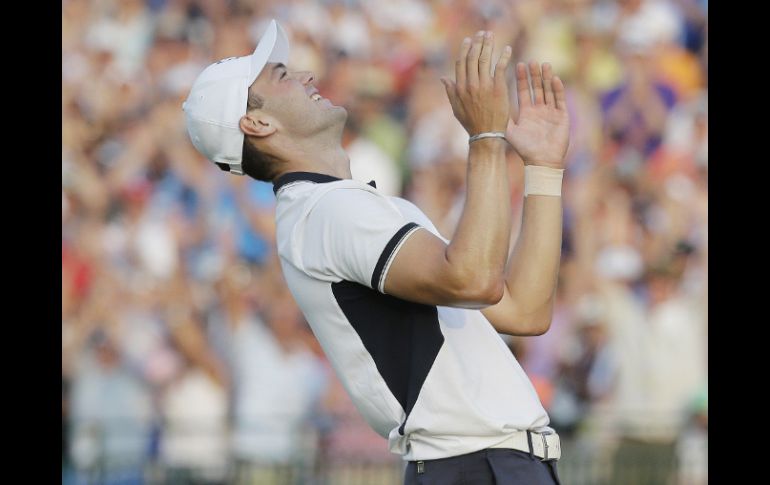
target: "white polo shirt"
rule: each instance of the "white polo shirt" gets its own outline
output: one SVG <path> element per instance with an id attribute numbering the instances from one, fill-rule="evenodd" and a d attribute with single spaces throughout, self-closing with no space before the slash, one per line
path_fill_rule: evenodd
<path id="1" fill-rule="evenodd" d="M 295 172 L 282 175 L 273 183 L 277 197 L 276 214 L 278 250 L 286 282 L 355 406 L 375 431 L 389 440 L 390 450 L 408 460 L 429 460 L 470 453 L 495 445 L 517 430 L 545 431 L 549 420 L 532 385 L 506 344 L 480 311 L 414 303 L 385 294 L 383 288 L 390 264 L 404 241 L 417 230 L 428 230 L 441 237 L 427 216 L 413 204 L 401 198 L 384 196 L 368 184 L 315 173 Z"/>

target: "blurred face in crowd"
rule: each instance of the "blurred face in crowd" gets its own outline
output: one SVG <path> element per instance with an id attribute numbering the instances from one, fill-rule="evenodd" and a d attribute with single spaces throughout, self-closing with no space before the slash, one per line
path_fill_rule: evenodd
<path id="1" fill-rule="evenodd" d="M 648 278 L 648 284 L 650 303 L 654 304 L 658 304 L 666 301 L 675 293 L 677 285 L 676 279 L 673 275 L 665 274 L 654 274 Z"/>
<path id="2" fill-rule="evenodd" d="M 605 323 L 601 321 L 591 321 L 585 323 L 582 329 L 582 334 L 581 336 L 588 348 L 593 351 L 598 349 L 606 342 L 606 330 Z"/>
<path id="3" fill-rule="evenodd" d="M 120 362 L 120 356 L 118 350 L 113 342 L 108 338 L 102 338 L 95 346 L 97 360 L 103 369 L 114 369 Z"/>
<path id="4" fill-rule="evenodd" d="M 320 140 L 326 140 L 335 136 L 339 141 L 348 112 L 343 108 L 334 105 L 327 99 L 321 97 L 313 84 L 314 78 L 312 73 L 307 71 L 289 71 L 282 63 L 268 63 L 249 89 L 249 109 L 241 122 L 241 127 L 246 134 L 255 137 L 257 142 L 261 140 L 273 142 L 281 146 L 290 145 L 292 141 L 312 139 L 316 137 Z M 256 105 L 252 102 L 255 98 L 261 100 Z"/>
<path id="5" fill-rule="evenodd" d="M 247 267 L 240 265 L 233 265 L 226 268 L 217 282 L 215 286 L 219 296 L 227 306 L 237 305 L 246 301 L 245 297 L 247 288 L 252 283 L 251 275 Z"/>
<path id="6" fill-rule="evenodd" d="M 635 49 L 625 53 L 623 58 L 624 60 L 627 78 L 632 87 L 639 85 L 645 86 L 652 82 L 654 74 L 654 60 L 651 54 L 648 50 L 640 49 Z"/>
<path id="7" fill-rule="evenodd" d="M 265 320 L 268 326 L 277 340 L 283 344 L 287 345 L 296 340 L 299 334 L 299 326 L 301 319 L 301 314 L 299 309 L 293 301 L 287 298 L 273 300 L 268 306 L 266 311 Z"/>

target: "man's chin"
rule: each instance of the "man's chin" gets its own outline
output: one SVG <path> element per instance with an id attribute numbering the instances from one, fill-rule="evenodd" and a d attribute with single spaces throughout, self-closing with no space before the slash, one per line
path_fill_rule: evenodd
<path id="1" fill-rule="evenodd" d="M 344 130 L 344 127 L 348 116 L 348 112 L 345 108 L 338 106 L 332 106 L 323 110 L 323 114 L 321 117 L 313 119 L 314 123 L 305 123 L 304 126 L 309 130 L 305 133 L 308 135 L 323 132 L 333 133 L 341 135 Z"/>
<path id="2" fill-rule="evenodd" d="M 348 112 L 344 107 L 340 106 L 331 106 L 330 111 L 333 115 L 335 124 L 340 123 L 343 128 L 346 121 L 348 116 Z"/>

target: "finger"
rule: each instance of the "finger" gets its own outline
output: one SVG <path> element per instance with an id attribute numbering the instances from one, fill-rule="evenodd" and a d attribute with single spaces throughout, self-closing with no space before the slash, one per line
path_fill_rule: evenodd
<path id="1" fill-rule="evenodd" d="M 455 66 L 455 76 L 456 84 L 459 89 L 466 89 L 466 65 L 467 57 L 471 44 L 471 39 L 467 37 L 462 40 L 459 56 L 456 61 Z"/>
<path id="2" fill-rule="evenodd" d="M 544 92 L 544 99 L 547 106 L 555 107 L 555 99 L 553 90 L 552 85 L 552 80 L 553 76 L 552 69 L 550 63 L 544 63 L 542 66 L 543 88 Z"/>
<path id="3" fill-rule="evenodd" d="M 489 85 L 491 80 L 491 62 L 493 47 L 493 33 L 490 31 L 486 31 L 484 35 L 479 60 L 479 79 L 481 85 Z"/>
<path id="4" fill-rule="evenodd" d="M 520 62 L 516 64 L 517 90 L 518 102 L 520 108 L 527 106 L 531 106 L 532 104 L 526 65 Z"/>
<path id="5" fill-rule="evenodd" d="M 566 94 L 564 84 L 558 76 L 554 76 L 552 81 L 552 85 L 555 99 L 555 105 L 557 109 L 563 110 L 567 110 L 566 98 Z"/>
<path id="6" fill-rule="evenodd" d="M 468 90 L 469 89 L 477 90 L 479 83 L 479 70 L 478 63 L 482 45 L 483 35 L 483 31 L 479 31 L 474 37 L 472 41 L 471 47 L 468 53 L 466 64 L 466 76 Z"/>
<path id="7" fill-rule="evenodd" d="M 534 105 L 540 105 L 544 104 L 544 95 L 543 90 L 542 77 L 540 71 L 540 67 L 538 63 L 531 60 L 529 64 L 529 69 L 532 87 L 534 95 Z"/>
<path id="8" fill-rule="evenodd" d="M 511 57 L 512 51 L 511 46 L 505 46 L 501 55 L 497 62 L 495 69 L 494 76 L 494 85 L 496 89 L 501 89 L 506 87 L 506 73 L 509 62 Z"/>

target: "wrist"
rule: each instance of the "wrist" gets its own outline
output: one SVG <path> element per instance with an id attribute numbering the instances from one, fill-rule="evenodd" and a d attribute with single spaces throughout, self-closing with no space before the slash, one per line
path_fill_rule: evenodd
<path id="1" fill-rule="evenodd" d="M 564 170 L 564 159 L 560 160 L 537 160 L 539 161 L 531 160 L 523 160 L 525 167 L 543 167 L 561 170 Z"/>
<path id="2" fill-rule="evenodd" d="M 507 141 L 503 138 L 493 137 L 485 138 L 478 139 L 470 143 L 470 148 L 469 148 L 471 152 L 496 152 L 501 150 L 504 151 L 507 145 Z"/>
<path id="3" fill-rule="evenodd" d="M 489 138 L 494 138 L 505 139 L 505 132 L 501 131 L 483 131 L 469 137 L 469 145 L 476 141 Z"/>
<path id="4" fill-rule="evenodd" d="M 560 198 L 564 169 L 537 165 L 526 165 L 524 173 L 524 196 L 535 195 L 555 196 Z"/>

